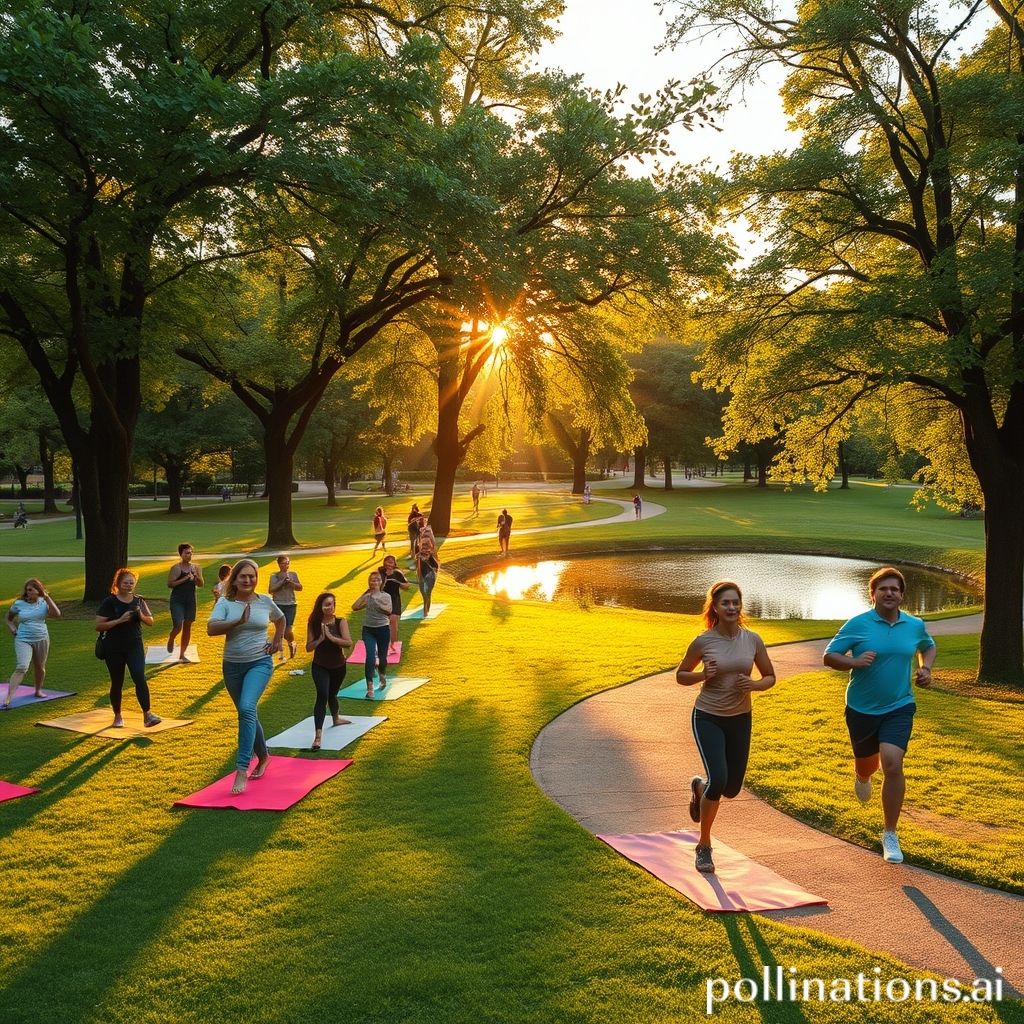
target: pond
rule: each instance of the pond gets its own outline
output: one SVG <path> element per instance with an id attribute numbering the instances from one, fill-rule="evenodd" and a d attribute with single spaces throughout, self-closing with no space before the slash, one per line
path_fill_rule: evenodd
<path id="1" fill-rule="evenodd" d="M 506 565 L 468 578 L 469 584 L 513 600 L 573 600 L 580 603 L 686 613 L 700 613 L 707 585 L 718 579 L 733 579 L 743 587 L 745 610 L 753 617 L 767 619 L 844 619 L 869 608 L 868 581 L 873 572 L 884 564 L 854 559 L 765 553 L 645 552 Z M 959 577 L 937 571 L 900 566 L 907 581 L 907 597 L 902 608 L 912 614 L 980 604 L 980 591 Z"/>

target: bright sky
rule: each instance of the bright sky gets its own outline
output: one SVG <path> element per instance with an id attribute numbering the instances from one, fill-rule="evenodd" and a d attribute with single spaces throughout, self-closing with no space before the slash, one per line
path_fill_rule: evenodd
<path id="1" fill-rule="evenodd" d="M 652 93 L 666 81 L 673 78 L 686 82 L 708 68 L 727 48 L 710 38 L 655 55 L 656 48 L 663 40 L 666 22 L 650 0 L 566 0 L 566 12 L 558 23 L 563 35 L 540 52 L 539 64 L 543 67 L 559 67 L 569 73 L 582 73 L 587 85 L 607 90 L 619 82 L 628 86 L 632 96 L 640 92 Z M 695 164 L 706 158 L 723 170 L 732 152 L 766 153 L 793 145 L 785 136 L 785 121 L 776 81 L 732 98 L 733 106 L 719 122 L 721 133 L 703 127 L 692 132 L 680 131 L 674 139 L 678 160 Z"/>

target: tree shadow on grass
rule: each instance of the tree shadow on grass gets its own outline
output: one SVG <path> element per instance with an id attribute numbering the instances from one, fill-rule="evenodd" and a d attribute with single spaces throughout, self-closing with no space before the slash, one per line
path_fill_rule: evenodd
<path id="1" fill-rule="evenodd" d="M 209 884 L 216 862 L 227 853 L 249 859 L 261 850 L 282 821 L 282 815 L 223 811 L 185 811 L 158 848 L 125 869 L 108 889 L 24 964 L 9 973 L 3 996 L 3 1024 L 38 1024 L 41 1020 L 71 1022 L 97 1019 L 95 1014 L 114 988 L 123 982 L 127 966 L 161 936 L 195 891 Z"/>

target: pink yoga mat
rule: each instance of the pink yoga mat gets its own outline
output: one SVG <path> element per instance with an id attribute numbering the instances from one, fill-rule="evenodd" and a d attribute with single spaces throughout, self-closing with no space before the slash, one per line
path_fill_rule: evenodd
<path id="1" fill-rule="evenodd" d="M 239 810 L 258 810 L 283 811 L 299 801 L 315 788 L 353 763 L 351 759 L 306 759 L 272 756 L 266 774 L 260 779 L 250 779 L 246 791 L 238 795 L 231 794 L 235 773 L 231 773 L 192 795 L 175 802 L 175 806 L 210 808 L 235 808 Z"/>
<path id="2" fill-rule="evenodd" d="M 361 639 L 356 642 L 352 652 L 348 657 L 347 661 L 353 663 L 365 663 L 366 653 L 363 641 Z M 398 664 L 402 651 L 402 641 L 398 640 L 395 646 L 397 650 L 393 653 L 389 652 L 387 658 L 387 664 Z"/>
<path id="3" fill-rule="evenodd" d="M 58 691 L 43 689 L 41 697 L 36 697 L 34 687 L 22 685 L 18 687 L 10 702 L 10 708 L 14 708 L 58 699 L 69 696 L 75 695 L 75 691 Z"/>
<path id="4" fill-rule="evenodd" d="M 699 837 L 695 831 L 645 834 L 598 835 L 599 838 L 707 911 L 724 912 L 777 910 L 810 905 L 826 905 L 827 901 L 794 885 L 771 870 L 716 840 L 713 846 L 713 857 L 717 874 L 703 876 L 694 866 L 695 846 Z"/>
<path id="5" fill-rule="evenodd" d="M 0 803 L 9 800 L 39 792 L 38 788 L 25 787 L 0 781 Z"/>

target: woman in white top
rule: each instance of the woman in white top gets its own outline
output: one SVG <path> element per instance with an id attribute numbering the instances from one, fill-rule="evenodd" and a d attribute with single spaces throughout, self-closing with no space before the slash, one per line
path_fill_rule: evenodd
<path id="1" fill-rule="evenodd" d="M 711 830 L 723 796 L 730 799 L 737 796 L 741 790 L 749 756 L 751 733 L 751 692 L 767 690 L 775 684 L 774 670 L 762 639 L 743 625 L 741 590 L 735 582 L 725 580 L 714 583 L 708 590 L 702 614 L 707 629 L 692 641 L 676 671 L 677 682 L 682 685 L 703 684 L 691 715 L 695 741 L 704 765 L 705 777 L 694 776 L 691 782 L 690 817 L 700 824 L 700 837 L 696 850 L 696 869 L 703 873 L 714 873 L 711 842 Z M 754 679 L 749 675 L 756 664 L 760 678 Z M 699 663 L 703 663 L 703 671 L 694 671 Z"/>
<path id="2" fill-rule="evenodd" d="M 364 673 L 366 684 L 366 699 L 372 699 L 374 695 L 373 684 L 374 667 L 377 661 L 379 674 L 378 689 L 384 689 L 387 684 L 387 654 L 390 637 L 390 617 L 392 610 L 392 597 L 383 590 L 382 576 L 376 570 L 368 574 L 367 589 L 353 604 L 353 610 L 367 609 L 361 634 L 365 651 Z"/>
<path id="3" fill-rule="evenodd" d="M 256 593 L 259 566 L 247 557 L 234 565 L 228 578 L 224 594 L 215 605 L 207 626 L 208 636 L 226 636 L 222 667 L 225 686 L 238 712 L 238 746 L 235 781 L 232 787 L 233 795 L 246 790 L 247 778 L 258 779 L 263 777 L 270 761 L 263 731 L 257 715 L 257 704 L 269 681 L 273 670 L 273 655 L 281 650 L 285 616 L 269 596 Z M 254 752 L 259 760 L 250 777 L 248 770 Z M 268 640 L 267 629 L 273 625 L 274 635 Z"/>
<path id="4" fill-rule="evenodd" d="M 14 639 L 16 666 L 8 682 L 7 694 L 0 708 L 7 710 L 30 665 L 34 668 L 35 696 L 41 698 L 49 646 L 49 637 L 46 619 L 49 615 L 58 619 L 62 613 L 38 578 L 30 578 L 25 582 L 21 597 L 14 601 L 7 615 L 7 626 Z"/>

